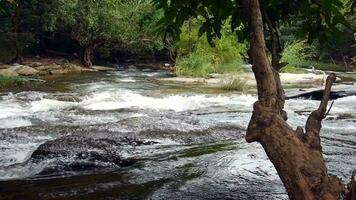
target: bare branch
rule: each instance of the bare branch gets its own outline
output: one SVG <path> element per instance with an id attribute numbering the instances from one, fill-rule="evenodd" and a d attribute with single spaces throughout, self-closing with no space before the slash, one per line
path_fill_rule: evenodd
<path id="1" fill-rule="evenodd" d="M 325 88 L 322 100 L 320 103 L 319 108 L 311 113 L 306 123 L 306 142 L 311 148 L 315 148 L 316 149 L 321 150 L 320 141 L 320 134 L 321 124 L 322 120 L 326 117 L 326 113 L 327 107 L 330 97 L 331 92 L 331 88 L 336 79 L 336 75 L 334 74 L 330 74 L 327 79 L 326 82 Z"/>
<path id="2" fill-rule="evenodd" d="M 332 102 L 329 108 L 324 117 L 325 119 L 327 117 L 331 110 L 333 106 L 335 101 L 332 101 Z"/>

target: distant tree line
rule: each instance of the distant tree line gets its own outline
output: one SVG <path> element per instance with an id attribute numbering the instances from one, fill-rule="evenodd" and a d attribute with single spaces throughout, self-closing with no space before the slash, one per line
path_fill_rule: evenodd
<path id="1" fill-rule="evenodd" d="M 228 58 L 222 61 L 216 61 L 215 57 L 226 57 L 225 49 L 212 50 L 207 42 L 198 37 L 194 33 L 201 32 L 198 27 L 208 27 L 201 19 L 205 16 L 196 16 L 185 21 L 182 29 L 174 32 L 170 31 L 171 27 L 165 26 L 161 20 L 164 16 L 163 10 L 156 7 L 151 0 L 58 0 L 54 1 L 38 0 L 0 0 L 0 62 L 18 62 L 23 55 L 39 55 L 46 52 L 57 53 L 61 55 L 76 55 L 85 67 L 90 67 L 93 63 L 94 56 L 103 59 L 120 60 L 120 56 L 125 54 L 152 55 L 162 54 L 187 66 L 188 70 L 195 64 L 210 62 L 208 69 L 202 69 L 207 72 L 216 70 L 213 66 L 220 66 L 221 62 L 228 68 L 236 63 L 241 63 L 241 58 L 237 61 L 232 61 Z M 354 34 L 352 27 L 344 26 L 333 31 L 320 31 L 323 42 L 299 43 L 298 49 L 289 50 L 289 52 L 305 51 L 298 54 L 295 58 L 308 54 L 308 58 L 325 61 L 351 64 L 355 65 L 356 48 Z M 287 46 L 294 47 L 295 40 L 304 40 L 315 37 L 313 32 L 306 36 L 301 32 L 294 34 L 301 25 L 305 28 L 313 25 L 317 26 L 317 22 L 306 22 L 301 18 L 278 24 L 278 30 L 270 32 L 276 33 L 280 40 L 270 51 L 276 51 L 274 61 L 280 60 L 282 53 L 282 49 Z M 354 12 L 355 0 L 342 0 L 343 5 L 341 11 L 349 22 L 349 26 L 354 26 L 355 17 Z M 265 25 L 265 30 L 275 30 L 274 18 L 278 15 L 283 16 L 285 10 L 281 2 L 274 10 L 268 11 L 271 17 L 271 23 Z M 221 44 L 230 44 L 233 37 L 240 38 L 241 34 L 237 35 L 225 27 L 221 33 L 223 35 Z M 246 48 L 237 47 L 236 44 L 231 44 L 235 49 L 229 52 L 239 50 L 241 55 L 247 55 Z M 267 38 L 267 43 L 272 44 L 275 34 L 271 34 Z M 200 37 L 208 37 L 211 42 L 213 36 L 203 32 Z M 308 49 L 314 49 L 313 54 L 309 54 Z M 295 65 L 302 65 L 308 62 L 300 62 Z M 239 44 L 247 44 L 242 39 Z M 171 12 L 172 17 L 176 17 L 174 12 Z M 202 53 L 208 58 L 201 58 Z M 305 44 L 301 49 L 299 44 Z M 228 20 L 235 20 L 233 16 Z"/>
<path id="2" fill-rule="evenodd" d="M 51 42 L 56 43 L 56 40 L 64 40 L 66 45 L 60 44 L 61 48 L 60 51 L 76 51 L 85 67 L 90 67 L 92 64 L 92 60 L 98 48 L 103 47 L 103 53 L 108 48 L 107 54 L 114 49 L 127 51 L 137 53 L 153 53 L 163 49 L 162 36 L 155 28 L 161 13 L 153 5 L 149 0 L 58 0 L 54 1 L 38 0 L 17 0 L 15 1 L 7 1 L 1 2 L 0 17 L 1 35 L 2 43 L 6 43 L 14 48 L 16 52 L 12 60 L 16 61 L 27 47 L 31 45 L 30 51 L 42 51 L 48 48 L 47 44 Z"/>

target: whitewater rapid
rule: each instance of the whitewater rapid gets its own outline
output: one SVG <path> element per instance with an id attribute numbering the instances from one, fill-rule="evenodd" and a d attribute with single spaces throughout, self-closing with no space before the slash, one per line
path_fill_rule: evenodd
<path id="1" fill-rule="evenodd" d="M 158 82 L 157 78 L 168 76 L 163 72 L 126 71 L 109 73 L 105 76 L 71 82 L 68 91 L 25 91 L 17 93 L 0 93 L 0 180 L 22 179 L 35 177 L 45 171 L 57 171 L 79 161 L 75 157 L 60 157 L 37 161 L 31 159 L 32 153 L 42 144 L 63 137 L 84 135 L 82 138 L 96 136 L 112 138 L 119 137 L 131 137 L 150 141 L 154 141 L 154 145 L 131 148 L 125 146 L 121 151 L 123 157 L 137 157 L 147 160 L 147 166 L 132 169 L 131 174 L 141 174 L 145 179 L 136 179 L 139 181 L 162 179 L 172 173 L 178 181 L 184 175 L 174 175 L 180 167 L 197 165 L 191 169 L 199 174 L 193 180 L 182 183 L 181 190 L 175 191 L 181 195 L 192 195 L 197 199 L 205 199 L 208 189 L 204 183 L 208 183 L 220 190 L 211 197 L 228 198 L 237 187 L 244 192 L 253 189 L 257 196 L 252 197 L 242 193 L 237 197 L 250 198 L 264 197 L 266 193 L 273 193 L 273 199 L 285 199 L 286 195 L 275 169 L 259 144 L 246 144 L 243 137 L 251 116 L 252 107 L 257 98 L 255 94 L 245 94 L 238 92 L 197 92 L 191 88 Z M 323 148 L 330 172 L 347 180 L 356 165 L 354 157 L 356 153 L 356 95 L 335 100 L 329 116 L 323 122 L 322 136 Z M 285 108 L 289 117 L 289 122 L 294 128 L 304 125 L 309 113 L 319 106 L 319 101 L 303 99 L 286 100 Z M 165 189 L 154 191 L 151 198 L 158 199 L 163 196 L 171 199 Z M 206 150 L 212 145 L 220 146 L 220 142 L 229 147 L 212 153 Z M 181 156 L 184 151 L 192 151 L 196 157 Z M 98 163 L 103 167 L 111 167 L 112 163 Z M 207 151 L 207 155 L 196 151 Z M 266 180 L 272 183 L 267 185 Z M 194 192 L 189 190 L 194 187 Z"/>

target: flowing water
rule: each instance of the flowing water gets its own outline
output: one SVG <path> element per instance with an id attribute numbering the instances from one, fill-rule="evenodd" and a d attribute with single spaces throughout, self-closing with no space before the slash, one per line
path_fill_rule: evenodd
<path id="1" fill-rule="evenodd" d="M 177 199 L 288 199 L 285 190 L 274 168 L 259 144 L 246 144 L 243 138 L 251 113 L 252 105 L 256 100 L 255 94 L 242 94 L 238 92 L 226 92 L 194 86 L 160 82 L 158 78 L 170 76 L 169 73 L 158 71 L 141 71 L 132 69 L 99 75 L 78 77 L 71 80 L 56 82 L 49 86 L 51 90 L 26 91 L 15 93 L 1 93 L 0 101 L 0 199 Z M 356 166 L 356 95 L 336 100 L 328 118 L 324 121 L 322 135 L 323 149 L 330 173 L 337 175 L 347 181 Z M 318 101 L 297 99 L 287 101 L 286 107 L 291 123 L 294 127 L 304 124 L 308 113 L 318 106 Z"/>

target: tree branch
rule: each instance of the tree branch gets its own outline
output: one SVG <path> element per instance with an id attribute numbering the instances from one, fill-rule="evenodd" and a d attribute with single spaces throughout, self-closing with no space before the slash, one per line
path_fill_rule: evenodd
<path id="1" fill-rule="evenodd" d="M 252 68 L 256 79 L 259 101 L 263 106 L 272 108 L 273 112 L 279 112 L 279 108 L 277 101 L 278 92 L 276 87 L 276 83 L 273 72 L 272 67 L 271 67 L 265 50 L 266 48 L 263 26 L 262 13 L 261 15 L 260 5 L 258 0 L 242 0 L 244 1 L 239 1 L 242 5 L 245 14 L 248 20 L 248 26 L 251 32 L 250 39 L 250 45 L 249 56 L 252 61 Z"/>
<path id="2" fill-rule="evenodd" d="M 281 56 L 280 55 L 281 51 L 279 35 L 278 32 L 276 22 L 271 20 L 266 10 L 265 9 L 261 9 L 263 14 L 264 21 L 266 22 L 268 30 L 270 34 L 271 40 L 271 46 L 270 50 L 272 59 L 272 66 L 273 74 L 275 79 L 277 90 L 277 94 L 279 107 L 280 109 L 280 113 L 284 120 L 288 119 L 287 115 L 285 111 L 283 111 L 284 107 L 285 99 L 285 93 L 282 86 L 279 74 L 279 72 L 281 68 L 280 60 Z"/>
<path id="3" fill-rule="evenodd" d="M 331 92 L 331 88 L 336 79 L 336 75 L 334 74 L 330 74 L 327 79 L 326 82 L 325 88 L 322 100 L 320 103 L 319 108 L 311 113 L 306 123 L 306 132 L 305 141 L 311 148 L 315 148 L 316 149 L 321 150 L 320 139 L 321 122 L 326 116 L 327 107 L 330 97 Z"/>
<path id="4" fill-rule="evenodd" d="M 270 34 L 271 40 L 271 51 L 270 49 L 272 56 L 272 66 L 278 73 L 281 68 L 280 61 L 280 57 L 281 49 L 280 44 L 278 31 L 276 25 L 276 23 L 272 21 L 268 15 L 267 11 L 264 8 L 263 10 L 263 17 L 266 23 Z"/>

